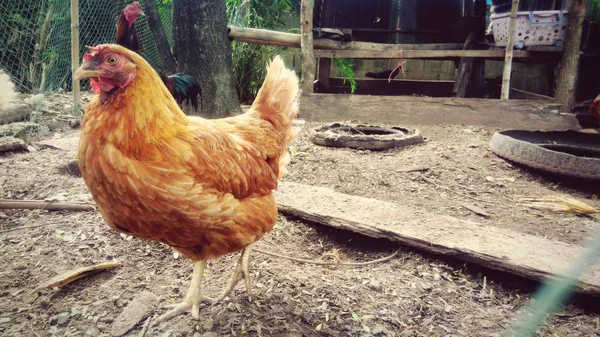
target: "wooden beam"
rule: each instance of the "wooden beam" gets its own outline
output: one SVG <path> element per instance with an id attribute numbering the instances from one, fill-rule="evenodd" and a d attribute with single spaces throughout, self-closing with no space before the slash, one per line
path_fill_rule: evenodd
<path id="1" fill-rule="evenodd" d="M 513 52 L 515 42 L 514 35 L 516 30 L 517 20 L 517 15 L 519 3 L 519 0 L 513 0 L 511 10 L 509 25 L 508 35 L 508 39 L 505 51 L 505 57 L 503 71 L 501 94 L 500 100 L 509 100 L 510 82 L 512 70 L 512 66 Z"/>
<path id="2" fill-rule="evenodd" d="M 490 99 L 393 96 L 347 95 L 319 94 L 302 94 L 300 100 L 300 116 L 308 121 L 325 122 L 356 120 L 363 122 L 400 124 L 401 125 L 429 125 L 450 124 L 479 125 L 506 129 L 513 128 L 528 130 L 550 130 L 581 129 L 575 114 L 561 114 L 554 112 L 559 107 L 551 102 L 547 102 L 536 100 L 511 100 L 503 101 Z"/>
<path id="3" fill-rule="evenodd" d="M 494 269 L 541 281 L 549 277 L 566 273 L 574 261 L 585 252 L 584 248 L 569 244 L 494 226 L 443 215 L 439 215 L 425 209 L 412 209 L 404 205 L 335 192 L 328 188 L 304 185 L 290 182 L 281 182 L 275 194 L 279 211 L 283 214 L 339 229 L 352 231 L 371 237 L 389 240 L 419 250 L 452 257 Z M 578 290 L 585 293 L 600 294 L 600 261 L 589 266 L 587 272 L 579 279 Z"/>
<path id="4" fill-rule="evenodd" d="M 316 68 L 313 43 L 313 20 L 314 0 L 301 0 L 301 11 L 300 15 L 301 25 L 301 39 L 302 61 L 302 91 L 306 93 L 312 93 L 314 89 L 315 69 Z"/>
<path id="5" fill-rule="evenodd" d="M 506 51 L 499 49 L 494 50 L 403 50 L 403 57 L 406 59 L 429 59 L 427 58 L 447 59 L 469 57 L 493 59 L 503 59 Z M 399 58 L 399 54 L 397 50 L 314 50 L 314 56 L 318 58 L 344 58 L 377 59 L 395 59 Z M 531 58 L 548 59 L 560 57 L 560 52 L 546 52 L 514 51 L 513 58 Z"/>
<path id="6" fill-rule="evenodd" d="M 331 63 L 331 59 L 327 58 L 319 58 L 318 75 L 318 88 L 319 92 L 326 93 L 330 93 L 330 85 Z"/>
<path id="7" fill-rule="evenodd" d="M 397 54 L 402 50 L 458 50 L 462 48 L 463 44 L 459 43 L 417 44 L 391 44 L 375 43 L 355 41 L 349 42 L 337 41 L 326 39 L 313 39 L 313 47 L 317 49 L 332 50 L 368 50 L 391 51 Z M 301 35 L 289 33 L 261 29 L 245 28 L 229 25 L 229 37 L 234 40 L 242 42 L 265 45 L 271 45 L 297 48 L 301 48 Z"/>

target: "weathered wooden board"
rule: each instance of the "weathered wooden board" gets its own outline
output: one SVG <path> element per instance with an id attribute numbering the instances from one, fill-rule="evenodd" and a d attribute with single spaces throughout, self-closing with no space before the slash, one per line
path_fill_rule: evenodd
<path id="1" fill-rule="evenodd" d="M 407 50 L 403 51 L 402 57 L 406 59 L 446 59 L 470 57 L 492 59 L 503 59 L 505 52 L 503 49 L 491 49 L 489 50 Z M 379 59 L 396 59 L 400 57 L 399 53 L 395 50 L 369 50 L 365 49 L 357 50 L 323 50 L 319 49 L 314 51 L 315 58 L 346 58 Z M 513 58 L 532 59 L 555 59 L 560 58 L 561 52 L 542 52 L 520 51 L 514 51 Z"/>
<path id="2" fill-rule="evenodd" d="M 435 215 L 429 208 L 415 209 L 387 202 L 339 193 L 327 188 L 310 186 L 289 182 L 281 182 L 275 196 L 281 213 L 298 217 L 313 222 L 355 232 L 376 238 L 383 238 L 425 251 L 443 255 L 479 264 L 483 266 L 537 280 L 566 272 L 573 263 L 585 250 L 581 247 L 509 230 L 447 216 Z M 600 262 L 596 262 L 579 281 L 578 290 L 582 292 L 600 294 Z"/>
<path id="3" fill-rule="evenodd" d="M 581 128 L 574 114 L 560 114 L 556 112 L 557 106 L 549 102 L 529 100 L 509 100 L 503 101 L 492 99 L 418 97 L 408 96 L 337 95 L 331 94 L 302 94 L 300 101 L 300 118 L 310 121 L 325 122 L 356 120 L 364 122 L 380 123 L 433 125 L 446 124 L 478 125 L 502 128 L 515 128 L 529 130 L 556 130 L 577 129 Z"/>

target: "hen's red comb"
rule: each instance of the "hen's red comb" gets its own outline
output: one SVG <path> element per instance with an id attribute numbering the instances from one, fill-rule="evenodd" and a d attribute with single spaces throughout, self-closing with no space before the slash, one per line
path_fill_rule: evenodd
<path id="1" fill-rule="evenodd" d="M 105 45 L 99 45 L 97 46 L 86 46 L 87 49 L 88 47 L 89 52 L 85 54 L 84 53 L 83 60 L 84 62 L 92 59 L 107 46 Z"/>

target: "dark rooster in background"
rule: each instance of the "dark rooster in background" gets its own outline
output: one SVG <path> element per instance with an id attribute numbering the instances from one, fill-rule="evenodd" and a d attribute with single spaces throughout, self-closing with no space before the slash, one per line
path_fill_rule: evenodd
<path id="1" fill-rule="evenodd" d="M 142 56 L 149 62 L 146 56 L 141 53 L 141 46 L 135 24 L 136 20 L 140 15 L 144 15 L 141 5 L 138 1 L 134 1 L 123 10 L 118 18 L 115 37 L 115 43 L 131 50 Z M 194 77 L 183 73 L 178 73 L 168 76 L 155 68 L 161 79 L 178 104 L 186 103 L 190 103 L 197 113 L 199 100 L 202 94 L 200 85 Z"/>
<path id="2" fill-rule="evenodd" d="M 588 109 L 588 113 L 595 119 L 598 124 L 600 124 L 600 95 L 596 97 L 596 98 L 591 104 Z"/>

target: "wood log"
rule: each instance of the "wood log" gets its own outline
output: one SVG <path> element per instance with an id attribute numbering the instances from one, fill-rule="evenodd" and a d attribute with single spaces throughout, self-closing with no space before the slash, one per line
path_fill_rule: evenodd
<path id="1" fill-rule="evenodd" d="M 463 44 L 459 43 L 417 44 L 386 44 L 355 41 L 349 42 L 336 41 L 328 39 L 318 39 L 313 39 L 313 46 L 315 49 L 330 50 L 367 50 L 392 51 L 397 54 L 402 50 L 458 50 L 462 48 Z M 301 35 L 297 34 L 252 28 L 245 28 L 229 25 L 229 37 L 234 40 L 242 42 L 265 45 L 270 45 L 297 48 L 301 48 Z"/>
<path id="2" fill-rule="evenodd" d="M 33 109 L 31 105 L 26 103 L 11 103 L 6 107 L 2 110 L 0 110 L 0 125 L 2 125 L 20 121 L 24 121 L 28 119 L 31 114 Z"/>
<path id="3" fill-rule="evenodd" d="M 314 0 L 301 0 L 301 11 L 300 15 L 301 25 L 301 32 L 302 68 L 302 92 L 311 93 L 314 91 L 314 84 L 316 68 L 316 63 L 313 48 L 313 20 Z"/>
<path id="4" fill-rule="evenodd" d="M 574 261 L 586 251 L 581 247 L 490 225 L 486 225 L 453 217 L 433 214 L 429 209 L 411 209 L 406 206 L 372 199 L 339 193 L 327 188 L 310 186 L 289 182 L 282 182 L 275 194 L 279 211 L 283 214 L 300 218 L 311 222 L 354 232 L 375 238 L 381 238 L 424 251 L 451 257 L 478 264 L 493 269 L 540 281 L 566 273 Z M 589 266 L 588 270 L 578 281 L 578 291 L 585 293 L 600 294 L 600 261 Z"/>
<path id="5" fill-rule="evenodd" d="M 508 35 L 508 39 L 505 51 L 505 55 L 503 71 L 501 94 L 500 100 L 509 100 L 510 82 L 512 70 L 512 61 L 513 57 L 515 40 L 514 35 L 516 30 L 517 20 L 517 15 L 519 4 L 519 0 L 513 0 L 511 10 L 509 25 Z"/>
<path id="6" fill-rule="evenodd" d="M 504 101 L 485 99 L 466 98 L 394 96 L 387 96 L 316 94 L 302 94 L 300 98 L 300 114 L 306 121 L 327 122 L 335 122 L 353 120 L 368 123 L 390 123 L 404 126 L 411 125 L 430 125 L 449 124 L 480 125 L 489 127 L 508 128 L 517 128 L 527 130 L 548 130 L 581 129 L 580 125 L 575 115 L 552 112 L 558 108 L 555 103 L 536 100 L 510 100 Z"/>

